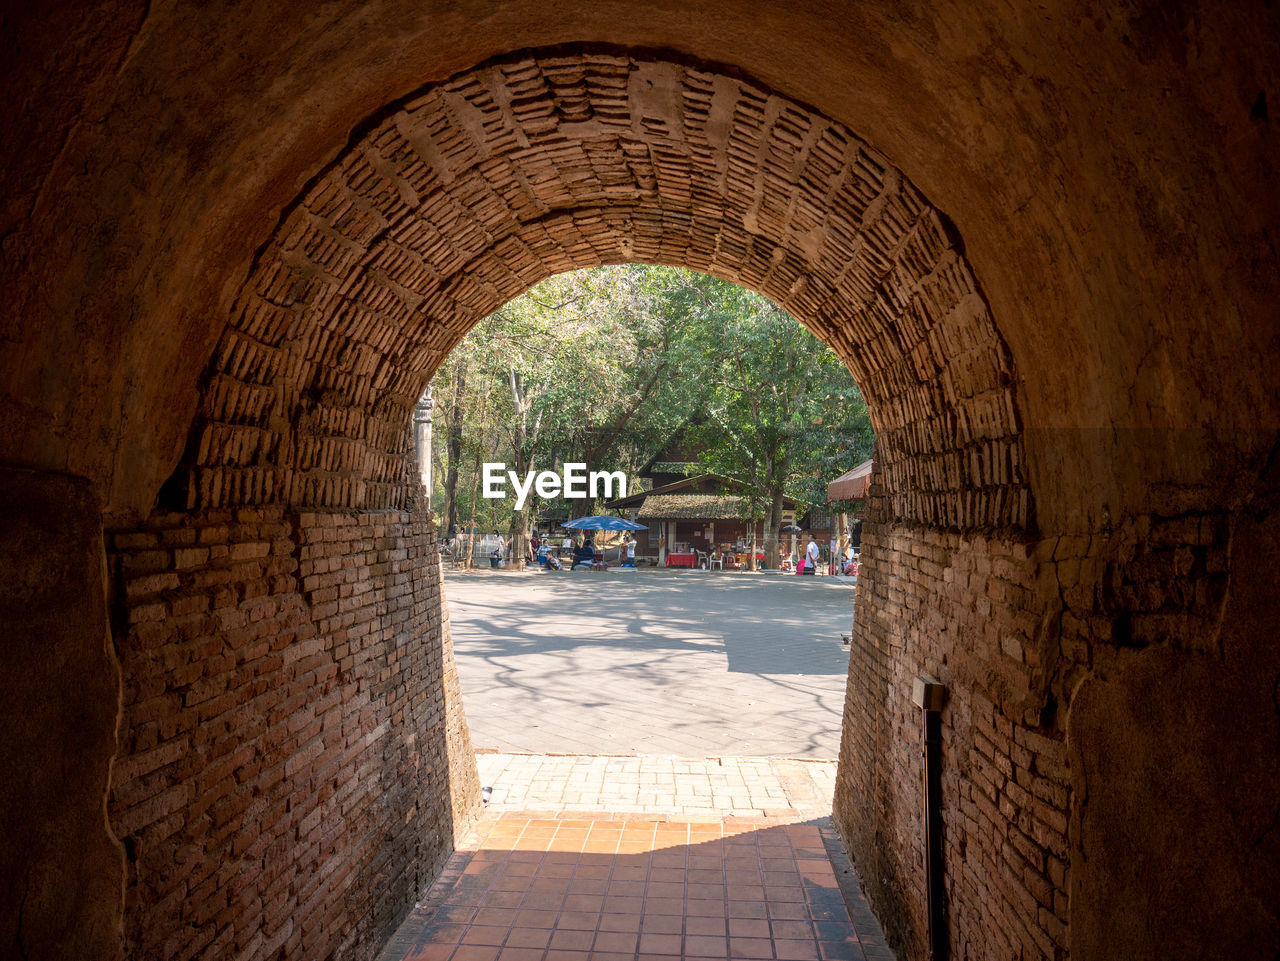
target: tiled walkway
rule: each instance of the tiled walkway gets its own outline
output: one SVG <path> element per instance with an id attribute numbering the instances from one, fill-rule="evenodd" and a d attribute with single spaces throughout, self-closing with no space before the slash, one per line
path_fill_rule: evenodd
<path id="1" fill-rule="evenodd" d="M 660 814 L 690 816 L 807 817 L 824 816 L 832 810 L 836 762 L 778 758 L 717 758 L 692 759 L 629 756 L 482 754 L 477 759 L 481 783 L 492 788 L 489 811 L 611 812 L 617 814 Z"/>
<path id="2" fill-rule="evenodd" d="M 380 961 L 672 961 L 676 959 L 788 959 L 893 961 L 829 819 L 832 764 L 753 758 L 698 759 L 480 755 L 481 782 L 494 790 L 485 815 L 384 951 Z M 752 810 L 773 810 L 773 816 L 732 816 L 718 805 L 736 795 L 710 793 L 722 780 L 725 787 L 744 788 Z M 624 813 L 620 807 L 632 803 L 644 809 Z M 538 811 L 512 809 L 529 801 Z"/>
<path id="3" fill-rule="evenodd" d="M 697 822 L 593 816 L 541 818 L 509 813 L 486 819 L 466 847 L 455 856 L 423 905 L 401 933 L 405 961 L 655 961 L 675 959 L 817 959 L 855 961 L 886 956 L 866 949 L 844 903 L 819 824 L 737 819 Z"/>

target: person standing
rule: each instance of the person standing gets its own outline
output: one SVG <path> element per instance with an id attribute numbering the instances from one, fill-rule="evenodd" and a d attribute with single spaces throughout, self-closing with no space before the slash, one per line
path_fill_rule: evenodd
<path id="1" fill-rule="evenodd" d="M 805 575 L 816 574 L 817 566 L 820 560 L 821 550 L 814 535 L 810 532 L 808 543 L 806 549 L 806 559 L 804 571 Z"/>
<path id="2" fill-rule="evenodd" d="M 624 544 L 624 561 L 623 566 L 635 568 L 635 554 L 637 543 L 632 533 L 628 532 Z"/>

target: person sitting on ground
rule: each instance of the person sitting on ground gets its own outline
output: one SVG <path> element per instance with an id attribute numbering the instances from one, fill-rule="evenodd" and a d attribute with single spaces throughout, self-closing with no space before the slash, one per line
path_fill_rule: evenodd
<path id="1" fill-rule="evenodd" d="M 843 573 L 848 576 L 857 577 L 859 570 L 859 558 L 852 547 L 848 547 L 845 552 L 843 567 Z"/>
<path id="2" fill-rule="evenodd" d="M 585 566 L 590 570 L 595 560 L 595 549 L 594 542 L 589 538 L 574 551 L 574 558 L 571 567 L 571 571 L 576 569 L 580 566 Z"/>

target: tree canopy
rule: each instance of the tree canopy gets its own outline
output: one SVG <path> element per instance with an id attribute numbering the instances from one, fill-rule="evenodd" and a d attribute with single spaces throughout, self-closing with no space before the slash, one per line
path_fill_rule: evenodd
<path id="1" fill-rule="evenodd" d="M 521 475 L 530 470 L 558 470 L 564 462 L 585 462 L 593 468 L 624 471 L 630 476 L 682 429 L 698 443 L 700 466 L 742 484 L 752 516 L 775 522 L 785 495 L 811 506 L 823 506 L 827 482 L 871 454 L 872 437 L 865 402 L 842 362 L 812 334 L 771 302 L 736 285 L 688 270 L 632 264 L 577 271 L 550 278 L 482 320 L 446 360 L 433 381 L 438 443 L 433 501 L 446 528 L 473 524 L 483 530 L 507 528 L 514 538 L 528 536 L 530 521 L 547 510 L 582 516 L 596 509 L 590 501 L 531 498 L 524 512 L 513 512 L 514 501 L 480 498 L 480 464 L 499 460 Z"/>

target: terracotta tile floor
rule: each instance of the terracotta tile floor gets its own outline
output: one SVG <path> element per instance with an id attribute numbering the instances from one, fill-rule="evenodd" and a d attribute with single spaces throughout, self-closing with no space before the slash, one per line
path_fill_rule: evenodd
<path id="1" fill-rule="evenodd" d="M 868 931 L 867 952 L 849 915 L 822 836 L 832 830 L 828 820 L 698 818 L 570 813 L 548 816 L 506 812 L 487 816 L 456 853 L 434 886 L 397 935 L 396 956 L 411 961 L 635 961 L 666 959 L 862 959 L 883 957 L 879 931 Z M 870 916 L 859 923 L 875 926 Z"/>

